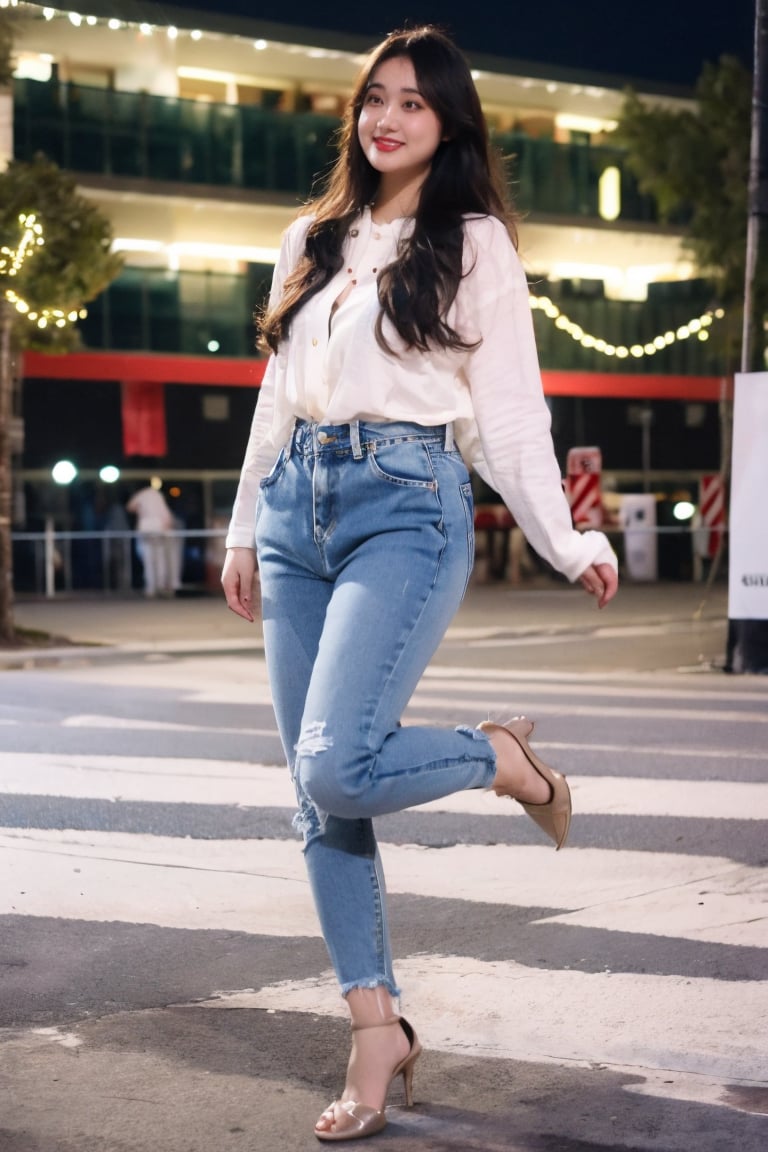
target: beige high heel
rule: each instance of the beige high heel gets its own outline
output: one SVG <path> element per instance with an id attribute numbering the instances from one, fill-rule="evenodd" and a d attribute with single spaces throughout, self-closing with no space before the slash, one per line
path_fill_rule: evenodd
<path id="1" fill-rule="evenodd" d="M 387 1124 L 385 1108 L 377 1109 L 355 1101 L 333 1101 L 324 1112 L 323 1116 L 335 1109 L 334 1129 L 314 1129 L 315 1136 L 322 1141 L 338 1141 L 364 1138 L 380 1132 Z M 399 1062 L 392 1073 L 387 1091 L 398 1076 L 402 1074 L 407 1108 L 413 1107 L 413 1075 L 415 1062 L 423 1049 L 411 1025 L 402 1017 L 392 1016 L 391 1018 L 372 1025 L 352 1025 L 352 1032 L 399 1023 L 410 1043 L 410 1050 L 406 1057 Z"/>
<path id="2" fill-rule="evenodd" d="M 479 723 L 478 729 L 488 733 L 498 731 L 505 731 L 516 741 L 529 763 L 550 786 L 551 796 L 549 802 L 542 804 L 533 804 L 517 800 L 526 812 L 555 843 L 557 851 L 565 844 L 569 831 L 572 813 L 572 804 L 570 790 L 564 775 L 546 765 L 531 749 L 527 739 L 534 727 L 532 722 L 523 717 L 518 717 L 502 725 L 487 721 Z M 513 795 L 502 788 L 494 786 L 494 790 L 498 796 Z"/>

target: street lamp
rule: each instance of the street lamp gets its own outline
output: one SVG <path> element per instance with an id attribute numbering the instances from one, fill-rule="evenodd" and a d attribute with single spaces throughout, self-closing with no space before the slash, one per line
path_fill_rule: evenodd
<path id="1" fill-rule="evenodd" d="M 65 459 L 57 462 L 53 467 L 51 471 L 52 478 L 56 484 L 63 485 L 68 485 L 75 479 L 78 474 L 78 468 L 70 461 Z"/>

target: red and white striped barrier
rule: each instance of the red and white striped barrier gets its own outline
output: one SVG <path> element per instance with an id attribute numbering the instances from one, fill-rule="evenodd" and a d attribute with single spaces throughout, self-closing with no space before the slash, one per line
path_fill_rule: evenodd
<path id="1" fill-rule="evenodd" d="M 564 488 L 571 510 L 574 526 L 581 528 L 600 528 L 603 522 L 603 512 L 601 486 L 601 475 L 602 459 L 600 449 L 595 447 L 571 448 L 568 453 Z"/>
<path id="2" fill-rule="evenodd" d="M 723 477 L 719 474 L 706 474 L 701 476 L 700 485 L 700 511 L 702 528 L 709 531 L 706 556 L 715 557 L 725 527 L 726 519 L 725 496 L 725 488 Z"/>

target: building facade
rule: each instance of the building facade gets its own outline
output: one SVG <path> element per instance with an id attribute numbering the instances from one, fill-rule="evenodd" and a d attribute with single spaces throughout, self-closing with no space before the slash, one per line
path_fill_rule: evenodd
<path id="1" fill-rule="evenodd" d="M 115 248 L 124 254 L 124 270 L 81 321 L 82 351 L 64 356 L 25 355 L 23 393 L 24 446 L 16 468 L 22 484 L 17 526 L 35 532 L 46 522 L 75 530 L 102 524 L 130 486 L 150 473 L 161 475 L 177 506 L 179 522 L 192 529 L 217 529 L 228 515 L 263 366 L 254 349 L 253 314 L 267 291 L 282 232 L 334 161 L 334 132 L 369 43 L 354 37 L 167 7 L 147 9 L 149 21 L 140 20 L 141 5 L 88 0 L 82 13 L 50 5 L 19 4 L 14 89 L 14 156 L 27 161 L 41 152 L 77 177 L 78 187 L 111 219 Z M 618 489 L 695 487 L 699 473 L 717 470 L 719 459 L 718 403 L 724 370 L 711 335 L 723 317 L 684 251 L 680 229 L 660 225 L 654 205 L 639 189 L 611 135 L 622 110 L 623 86 L 618 80 L 505 59 L 469 58 L 494 142 L 503 151 L 521 219 L 520 253 L 530 277 L 531 299 L 558 455 L 563 461 L 573 445 L 599 445 L 608 484 Z M 51 481 L 51 467 L 63 458 L 74 462 L 79 479 L 64 492 Z M 690 93 L 649 87 L 642 94 L 676 108 L 690 105 Z M 100 478 L 106 465 L 121 473 L 112 486 Z"/>

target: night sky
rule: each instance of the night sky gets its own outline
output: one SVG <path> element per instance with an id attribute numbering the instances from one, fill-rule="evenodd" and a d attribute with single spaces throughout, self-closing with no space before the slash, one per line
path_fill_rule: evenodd
<path id="1" fill-rule="evenodd" d="M 687 86 L 694 85 L 705 60 L 717 61 L 722 54 L 738 55 L 748 67 L 752 67 L 756 0 L 529 0 L 518 4 L 496 0 L 467 0 L 462 4 L 454 2 L 369 5 L 359 0 L 330 0 L 325 3 L 291 0 L 268 6 L 251 0 L 181 0 L 178 6 L 359 35 L 370 38 L 371 46 L 392 29 L 417 22 L 437 22 L 453 34 L 470 59 L 472 51 L 598 73 Z"/>

